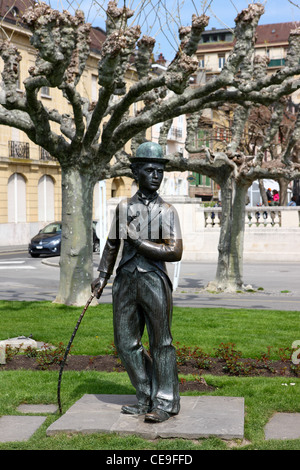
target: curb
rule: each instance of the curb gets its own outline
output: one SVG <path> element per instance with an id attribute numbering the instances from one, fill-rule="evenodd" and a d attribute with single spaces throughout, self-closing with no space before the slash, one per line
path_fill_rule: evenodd
<path id="1" fill-rule="evenodd" d="M 60 267 L 60 263 L 58 262 L 52 262 L 47 259 L 43 259 L 42 261 L 41 259 L 41 263 L 45 265 L 47 265 L 53 267 L 58 267 L 58 268 Z"/>

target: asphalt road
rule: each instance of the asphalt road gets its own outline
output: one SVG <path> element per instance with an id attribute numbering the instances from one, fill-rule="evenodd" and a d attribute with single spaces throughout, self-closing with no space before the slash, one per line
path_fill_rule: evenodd
<path id="1" fill-rule="evenodd" d="M 273 310 L 287 310 L 300 311 L 300 276 L 298 263 L 246 263 L 244 267 L 244 284 L 252 286 L 255 292 L 228 294 L 212 294 L 204 290 L 209 281 L 214 279 L 216 268 L 216 263 L 203 263 L 181 262 L 179 284 L 173 295 L 174 305 L 205 308 L 243 308 Z M 57 292 L 59 281 L 59 257 L 42 257 L 35 259 L 30 257 L 26 251 L 17 251 L 13 248 L 9 249 L 0 248 L 0 300 L 22 300 L 31 301 L 54 300 Z M 101 299 L 102 304 L 111 302 L 111 281 L 107 286 Z M 94 254 L 94 270 L 96 278 L 99 259 L 99 254 Z M 168 266 L 171 279 L 173 279 L 174 265 Z M 256 291 L 259 287 L 264 289 Z"/>

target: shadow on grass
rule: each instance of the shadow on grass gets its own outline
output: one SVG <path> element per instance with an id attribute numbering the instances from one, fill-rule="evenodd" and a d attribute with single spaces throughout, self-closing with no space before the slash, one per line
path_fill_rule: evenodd
<path id="1" fill-rule="evenodd" d="M 102 379 L 96 380 L 88 379 L 80 383 L 74 390 L 73 388 L 72 397 L 80 396 L 84 394 L 108 394 L 125 395 L 129 394 L 130 395 L 135 394 L 135 391 L 133 387 L 129 385 L 121 385 L 109 380 L 100 380 Z"/>

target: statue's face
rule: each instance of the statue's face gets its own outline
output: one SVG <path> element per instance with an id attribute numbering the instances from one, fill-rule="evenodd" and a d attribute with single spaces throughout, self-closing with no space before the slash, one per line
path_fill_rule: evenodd
<path id="1" fill-rule="evenodd" d="M 154 163 L 148 162 L 139 167 L 137 176 L 139 184 L 139 189 L 146 193 L 150 194 L 158 190 L 162 181 L 164 172 L 164 164 L 160 163 Z"/>

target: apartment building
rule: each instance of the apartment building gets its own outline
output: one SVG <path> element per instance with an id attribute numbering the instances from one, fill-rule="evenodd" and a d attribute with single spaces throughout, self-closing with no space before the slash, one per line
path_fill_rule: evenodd
<path id="1" fill-rule="evenodd" d="M 198 81 L 204 75 L 207 82 L 212 77 L 220 73 L 227 59 L 229 54 L 233 47 L 235 41 L 233 29 L 217 29 L 213 28 L 212 30 L 204 31 L 198 47 L 197 56 L 199 63 L 199 68 Z M 255 53 L 268 56 L 270 60 L 268 67 L 270 73 L 285 65 L 285 60 L 288 47 L 288 42 L 290 31 L 300 25 L 300 22 L 289 22 L 283 23 L 261 25 L 257 26 L 256 35 Z"/>
<path id="2" fill-rule="evenodd" d="M 36 234 L 38 230 L 48 223 L 61 218 L 61 171 L 59 163 L 54 159 L 42 148 L 32 143 L 24 132 L 0 124 L 0 246 L 8 245 L 27 244 L 32 236 Z M 35 62 L 36 52 L 30 43 L 30 31 L 21 21 L 24 9 L 35 3 L 34 0 L 16 0 L 12 2 L 0 0 L 0 41 L 9 38 L 18 49 L 22 57 L 19 67 L 19 90 L 21 94 L 24 89 L 23 82 L 28 75 L 28 70 Z M 98 28 L 92 28 L 91 35 L 90 55 L 84 72 L 78 87 L 79 93 L 91 101 L 98 100 L 98 64 L 100 49 L 105 37 L 105 32 Z M 44 87 L 40 91 L 40 99 L 47 108 L 59 109 L 61 113 L 72 114 L 70 105 L 63 97 L 61 91 L 55 88 Z M 130 196 L 132 189 L 133 180 L 129 178 L 116 178 L 105 182 L 105 199 L 121 196 Z M 95 218 L 99 218 L 99 209 L 103 187 L 100 183 L 95 186 L 94 201 L 94 210 Z M 128 75 L 128 82 L 134 81 L 136 76 L 132 73 Z M 0 57 L 0 73 L 3 68 L 3 62 Z M 55 131 L 56 125 L 52 124 Z"/>
<path id="3" fill-rule="evenodd" d="M 233 29 L 218 29 L 214 28 L 203 32 L 197 51 L 197 57 L 199 64 L 199 69 L 194 78 L 194 86 L 200 86 L 213 78 L 220 73 L 234 45 L 235 39 Z M 288 47 L 288 42 L 290 31 L 300 25 L 300 21 L 274 24 L 260 25 L 257 27 L 256 34 L 257 38 L 255 46 L 255 53 L 261 55 L 269 56 L 268 73 L 273 73 L 284 66 Z M 217 150 L 222 150 L 230 138 L 230 134 L 231 112 L 229 108 L 224 106 L 217 111 L 213 110 L 207 116 L 211 122 L 210 130 L 207 126 L 199 127 L 198 138 L 204 139 L 204 144 L 209 146 Z M 197 174 L 193 174 L 194 179 L 191 184 L 190 193 L 199 194 L 203 193 L 203 181 L 206 181 L 206 177 Z M 289 111 L 293 113 L 300 102 L 300 92 L 296 91 L 291 97 L 289 104 Z M 218 193 L 216 185 L 212 185 L 214 196 Z"/>

